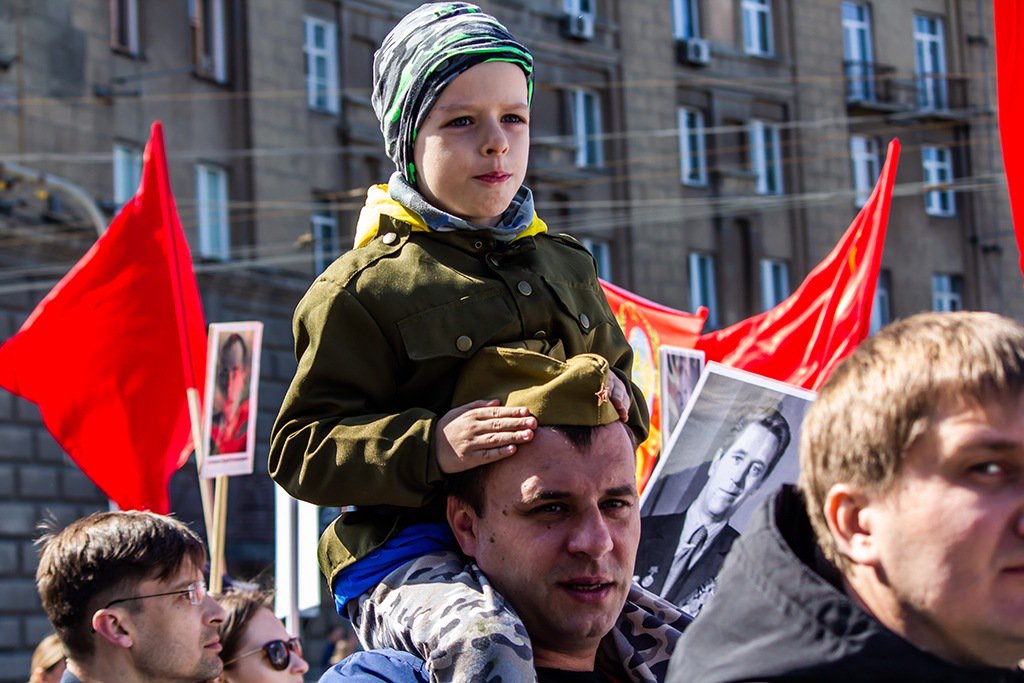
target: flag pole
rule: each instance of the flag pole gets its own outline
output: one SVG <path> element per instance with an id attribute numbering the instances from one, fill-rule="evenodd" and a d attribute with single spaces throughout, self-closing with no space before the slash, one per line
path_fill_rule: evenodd
<path id="1" fill-rule="evenodd" d="M 224 559 L 224 553 L 226 530 L 227 500 L 229 478 L 225 475 L 219 475 L 215 481 L 214 506 L 214 534 L 210 550 L 211 561 L 210 580 L 210 590 L 214 593 L 220 593 L 222 589 L 225 564 Z"/>
<path id="2" fill-rule="evenodd" d="M 205 461 L 205 444 L 202 433 L 201 422 L 201 409 L 198 391 L 195 387 L 188 387 L 186 391 L 190 419 L 192 439 L 196 456 L 196 469 L 202 507 L 204 524 L 210 553 L 210 560 L 212 565 L 214 533 L 213 506 L 211 502 L 210 481 L 201 476 Z"/>

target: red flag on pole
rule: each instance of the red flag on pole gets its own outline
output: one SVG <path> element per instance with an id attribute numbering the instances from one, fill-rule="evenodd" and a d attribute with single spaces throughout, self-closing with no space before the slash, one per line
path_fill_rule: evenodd
<path id="1" fill-rule="evenodd" d="M 1024 126 L 1021 122 L 1024 115 L 1024 89 L 1017 87 L 1015 80 L 1024 71 L 1024 4 L 1016 0 L 995 0 L 994 11 L 999 131 L 1006 179 L 1008 186 L 1015 235 L 1019 253 L 1019 267 L 1024 274 Z"/>
<path id="2" fill-rule="evenodd" d="M 94 245 L 33 311 L 18 333 L 0 346 L 0 386 L 37 404 L 47 429 L 90 479 L 122 509 L 148 509 L 162 513 L 169 512 L 168 479 L 178 467 L 191 431 L 185 389 L 204 385 L 195 381 L 205 372 L 206 336 L 203 315 L 189 250 L 181 228 L 169 182 L 161 123 L 155 122 L 145 151 L 142 181 L 136 196 L 129 201 Z"/>
<path id="3" fill-rule="evenodd" d="M 707 359 L 812 390 L 822 384 L 834 366 L 868 335 L 873 299 L 879 271 L 900 147 L 897 139 L 889 144 L 887 158 L 872 194 L 834 250 L 814 269 L 792 295 L 770 310 L 726 328 L 703 335 L 695 347 L 705 351 Z"/>

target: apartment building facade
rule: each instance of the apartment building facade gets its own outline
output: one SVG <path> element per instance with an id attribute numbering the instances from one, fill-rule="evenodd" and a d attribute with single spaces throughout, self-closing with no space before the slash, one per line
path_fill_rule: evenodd
<path id="1" fill-rule="evenodd" d="M 708 305 L 713 328 L 727 325 L 780 302 L 837 242 L 875 181 L 889 138 L 900 137 L 903 149 L 876 309 L 878 322 L 930 308 L 983 307 L 1024 319 L 995 118 L 995 79 L 991 5 L 977 0 L 889 0 L 870 3 L 817 0 L 478 0 L 531 48 L 537 61 L 528 183 L 551 230 L 573 233 L 592 249 L 603 277 L 660 303 L 685 310 Z M 349 246 L 367 185 L 385 181 L 392 171 L 370 104 L 372 53 L 391 26 L 417 2 L 409 0 L 0 0 L 0 340 L 12 335 L 52 284 L 89 248 L 101 227 L 134 192 L 151 121 L 164 122 L 172 184 L 194 259 L 208 321 L 261 319 L 265 324 L 256 474 L 233 481 L 229 518 L 228 569 L 247 579 L 273 560 L 272 484 L 263 476 L 270 426 L 294 368 L 289 317 L 311 278 Z M 106 506 L 106 500 L 55 445 L 33 405 L 0 391 L 0 594 L 11 597 L 0 604 L 0 681 L 24 679 L 31 646 L 48 630 L 33 593 L 35 523 L 50 513 L 62 522 Z M 189 466 L 172 481 L 172 501 L 181 516 L 198 524 L 200 516 L 194 469 Z"/>

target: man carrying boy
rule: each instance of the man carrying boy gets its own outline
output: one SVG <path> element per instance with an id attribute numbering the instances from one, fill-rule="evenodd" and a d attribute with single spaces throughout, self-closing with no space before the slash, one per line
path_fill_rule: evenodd
<path id="1" fill-rule="evenodd" d="M 379 591 L 379 600 L 366 606 L 364 628 L 394 633 L 394 624 L 417 612 L 417 619 L 457 635 L 442 641 L 432 655 L 441 669 L 445 655 L 474 647 L 457 622 L 467 611 L 452 609 L 440 587 L 456 583 L 481 586 L 477 608 L 486 608 L 486 593 L 497 592 L 510 604 L 526 629 L 507 656 L 529 654 L 530 646 L 539 681 L 658 681 L 664 678 L 673 644 L 690 619 L 673 606 L 634 586 L 632 578 L 640 527 L 635 468 L 635 441 L 606 398 L 607 361 L 588 353 L 563 362 L 520 349 L 484 349 L 467 364 L 456 390 L 457 399 L 485 398 L 527 407 L 539 423 L 534 439 L 511 456 L 448 478 L 447 520 L 466 558 L 457 562 L 427 555 L 423 567 L 402 578 L 400 591 Z M 344 680 L 346 675 L 387 673 L 392 680 L 423 680 L 422 668 L 409 665 L 401 676 L 403 657 L 391 651 L 360 655 L 336 668 L 322 683 Z M 408 644 L 395 640 L 391 648 L 408 651 Z M 493 680 L 486 671 L 481 680 Z"/>
<path id="2" fill-rule="evenodd" d="M 206 558 L 202 540 L 178 520 L 146 512 L 103 512 L 77 520 L 58 533 L 44 536 L 36 581 L 42 605 L 67 654 L 67 669 L 61 683 L 153 682 L 176 681 L 191 683 L 215 678 L 222 670 L 218 629 L 226 614 L 219 604 L 207 595 L 202 570 Z"/>
<path id="3" fill-rule="evenodd" d="M 750 530 L 735 544 L 719 578 L 718 592 L 681 640 L 672 661 L 669 681 L 867 681 L 892 680 L 981 682 L 1024 680 L 1017 663 L 1024 657 L 1024 326 L 990 312 L 924 313 L 893 324 L 860 345 L 831 375 L 803 421 L 799 489 L 785 487 L 757 511 Z"/>
<path id="4" fill-rule="evenodd" d="M 356 612 L 376 588 L 394 586 L 395 576 L 427 554 L 446 550 L 455 558 L 457 546 L 445 521 L 444 481 L 451 475 L 513 454 L 532 439 L 537 422 L 524 407 L 484 401 L 453 402 L 454 385 L 466 362 L 486 346 L 517 345 L 561 360 L 590 352 L 608 360 L 608 394 L 617 414 L 641 440 L 648 431 L 647 402 L 631 380 L 632 352 L 604 296 L 591 255 L 571 237 L 550 234 L 534 210 L 532 192 L 524 185 L 529 151 L 533 63 L 530 53 L 495 19 L 467 2 L 438 2 L 412 9 L 390 32 L 375 55 L 372 99 L 387 151 L 397 167 L 388 184 L 371 187 L 357 226 L 355 247 L 320 274 L 296 309 L 294 332 L 298 367 L 274 427 L 268 463 L 271 477 L 293 496 L 313 503 L 348 508 L 320 539 L 320 562 L 340 612 L 362 621 Z M 474 661 L 458 663 L 444 676 L 468 681 L 493 661 L 507 661 L 512 668 L 493 672 L 513 681 L 532 675 L 532 667 L 484 648 L 465 653 Z M 470 615 L 499 647 L 521 627 L 515 615 L 496 604 Z M 365 646 L 378 645 L 379 630 L 359 630 Z M 460 586 L 451 585 L 449 597 L 458 606 Z M 437 651 L 432 639 L 420 644 L 423 652 Z"/>

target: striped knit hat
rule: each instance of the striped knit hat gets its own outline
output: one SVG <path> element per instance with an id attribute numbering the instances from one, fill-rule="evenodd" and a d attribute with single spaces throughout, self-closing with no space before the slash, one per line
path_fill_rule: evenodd
<path id="1" fill-rule="evenodd" d="M 405 16 L 388 34 L 374 56 L 372 104 L 384 137 L 386 152 L 409 183 L 415 187 L 417 179 L 413 152 L 417 131 L 443 90 L 455 77 L 481 62 L 502 61 L 519 65 L 526 74 L 529 96 L 533 89 L 533 56 L 493 17 L 482 12 L 478 6 L 464 2 L 436 2 L 422 5 Z"/>

